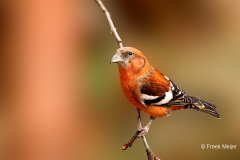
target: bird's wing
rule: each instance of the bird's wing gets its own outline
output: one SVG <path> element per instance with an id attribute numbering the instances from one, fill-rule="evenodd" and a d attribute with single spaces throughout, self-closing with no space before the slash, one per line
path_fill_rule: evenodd
<path id="1" fill-rule="evenodd" d="M 165 76 L 166 79 L 165 80 L 169 81 L 169 85 L 160 81 L 155 79 L 150 79 L 152 80 L 148 83 L 144 83 L 140 86 L 141 102 L 142 104 L 147 105 L 152 105 L 157 106 L 155 105 L 168 106 L 182 106 L 196 102 L 198 102 L 200 99 L 197 97 L 188 95 L 182 90 L 174 83 L 166 77 Z"/>
<path id="2" fill-rule="evenodd" d="M 200 99 L 198 97 L 189 95 L 184 91 L 178 87 L 175 83 L 170 80 L 169 80 L 171 84 L 171 90 L 173 94 L 173 98 L 171 99 L 167 105 L 169 106 L 182 105 L 193 104 L 191 103 L 199 102 Z"/>

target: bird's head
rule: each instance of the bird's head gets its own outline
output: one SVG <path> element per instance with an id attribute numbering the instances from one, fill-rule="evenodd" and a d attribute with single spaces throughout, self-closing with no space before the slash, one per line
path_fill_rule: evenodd
<path id="1" fill-rule="evenodd" d="M 117 63 L 119 68 L 123 68 L 124 69 L 129 71 L 127 72 L 138 72 L 145 68 L 149 64 L 146 58 L 141 51 L 138 50 L 132 47 L 122 47 L 117 50 L 115 55 L 112 57 L 111 62 L 112 63 Z"/>

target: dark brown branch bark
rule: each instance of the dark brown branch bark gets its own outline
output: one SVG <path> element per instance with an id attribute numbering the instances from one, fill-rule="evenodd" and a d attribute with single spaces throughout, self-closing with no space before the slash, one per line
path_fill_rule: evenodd
<path id="1" fill-rule="evenodd" d="M 133 143 L 135 140 L 136 139 L 137 139 L 139 134 L 141 133 L 139 132 L 142 132 L 137 130 L 135 134 L 133 136 L 128 142 L 123 145 L 122 150 L 123 151 L 124 151 L 130 147 L 131 147 Z"/>

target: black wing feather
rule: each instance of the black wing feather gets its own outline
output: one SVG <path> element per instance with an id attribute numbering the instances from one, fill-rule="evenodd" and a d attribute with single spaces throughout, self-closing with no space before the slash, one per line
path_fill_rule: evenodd
<path id="1" fill-rule="evenodd" d="M 198 97 L 189 95 L 184 91 L 178 87 L 175 83 L 170 80 L 169 81 L 171 82 L 172 86 L 173 99 L 170 101 L 169 101 L 167 105 L 169 106 L 173 106 L 178 105 L 176 106 L 191 104 L 195 102 L 198 102 L 200 99 Z"/>

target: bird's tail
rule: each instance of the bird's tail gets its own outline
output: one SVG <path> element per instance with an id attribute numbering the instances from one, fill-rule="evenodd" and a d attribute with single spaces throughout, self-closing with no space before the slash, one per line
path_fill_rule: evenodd
<path id="1" fill-rule="evenodd" d="M 189 108 L 197 110 L 213 116 L 219 119 L 220 119 L 220 117 L 219 113 L 215 110 L 216 108 L 215 106 L 211 104 L 201 100 L 197 101 L 199 102 L 195 102 L 191 104 L 189 104 L 185 106 L 184 105 L 184 109 L 188 109 Z"/>

